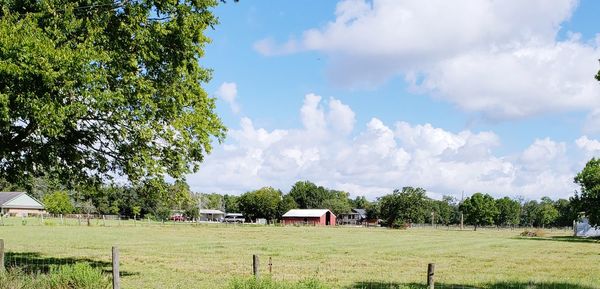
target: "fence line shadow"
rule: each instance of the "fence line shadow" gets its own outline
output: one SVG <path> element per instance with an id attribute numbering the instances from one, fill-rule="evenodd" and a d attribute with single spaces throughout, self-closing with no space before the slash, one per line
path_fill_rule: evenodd
<path id="1" fill-rule="evenodd" d="M 110 262 L 81 257 L 57 257 L 45 256 L 37 252 L 5 252 L 5 267 L 8 269 L 17 269 L 23 272 L 30 273 L 37 273 L 46 274 L 49 272 L 51 267 L 55 266 L 72 265 L 78 263 L 88 263 L 91 267 L 100 269 L 105 273 L 112 273 L 112 263 Z M 127 276 L 139 275 L 139 273 L 120 270 L 120 276 L 124 277 Z"/>
<path id="2" fill-rule="evenodd" d="M 440 283 L 435 283 L 435 288 L 444 289 L 598 289 L 599 287 L 592 287 L 560 282 L 543 282 L 539 283 L 517 282 L 500 282 L 496 283 L 489 283 L 481 286 L 477 286 L 462 284 Z M 425 289 L 428 287 L 424 284 L 416 283 L 404 283 L 382 282 L 358 282 L 344 289 Z"/>

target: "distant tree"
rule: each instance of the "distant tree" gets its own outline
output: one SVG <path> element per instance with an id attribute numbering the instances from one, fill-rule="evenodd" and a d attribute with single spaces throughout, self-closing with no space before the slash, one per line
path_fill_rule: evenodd
<path id="1" fill-rule="evenodd" d="M 396 190 L 391 194 L 379 198 L 380 216 L 386 223 L 387 227 L 392 227 L 401 226 L 407 223 L 420 223 L 425 221 L 425 217 L 430 213 L 428 204 L 429 200 L 426 196 L 426 191 L 421 188 L 405 187 L 400 190 Z"/>
<path id="2" fill-rule="evenodd" d="M 432 200 L 431 206 L 431 210 L 436 214 L 434 218 L 436 224 L 449 225 L 456 222 L 456 214 L 457 210 L 454 198 L 450 196 L 444 196 L 442 200 Z"/>
<path id="3" fill-rule="evenodd" d="M 539 212 L 539 205 L 537 201 L 533 200 L 524 203 L 521 209 L 521 223 L 522 225 L 531 227 L 540 225 L 538 224 L 539 216 L 538 218 Z"/>
<path id="4" fill-rule="evenodd" d="M 555 225 L 561 227 L 572 226 L 573 221 L 577 220 L 578 216 L 578 212 L 569 200 L 565 199 L 559 199 L 553 203 L 558 212 L 558 216 L 555 221 Z"/>
<path id="5" fill-rule="evenodd" d="M 201 200 L 202 208 L 205 209 L 211 209 L 224 210 L 225 205 L 224 203 L 223 196 L 219 194 L 215 193 L 210 193 L 212 194 L 200 194 L 199 197 Z"/>
<path id="6" fill-rule="evenodd" d="M 232 213 L 239 212 L 239 198 L 238 196 L 230 195 L 225 194 L 223 197 L 223 200 L 225 212 Z"/>
<path id="7" fill-rule="evenodd" d="M 74 207 L 67 193 L 63 191 L 58 191 L 53 193 L 45 195 L 43 201 L 46 211 L 53 214 L 69 214 L 74 211 Z"/>
<path id="8" fill-rule="evenodd" d="M 329 198 L 329 192 L 324 187 L 315 185 L 315 184 L 309 181 L 297 181 L 293 186 L 290 191 L 288 195 L 290 195 L 301 209 L 318 209 L 323 208 L 323 201 Z"/>
<path id="9" fill-rule="evenodd" d="M 580 185 L 579 208 L 589 220 L 590 224 L 597 226 L 600 226 L 600 159 L 592 158 L 585 166 L 582 171 L 577 174 L 574 180 L 576 184 Z"/>
<path id="10" fill-rule="evenodd" d="M 369 201 L 363 196 L 358 196 L 353 200 L 351 202 L 351 206 L 354 208 L 364 209 L 368 207 L 369 203 Z"/>
<path id="11" fill-rule="evenodd" d="M 599 82 L 600 80 L 600 70 L 599 70 L 595 77 Z"/>
<path id="12" fill-rule="evenodd" d="M 521 207 L 520 203 L 516 200 L 511 199 L 507 197 L 496 199 L 496 206 L 498 210 L 498 213 L 495 219 L 495 224 L 499 226 L 507 226 L 518 225 L 520 222 L 521 211 Z"/>
<path id="13" fill-rule="evenodd" d="M 543 227 L 544 227 L 555 222 L 559 215 L 558 210 L 554 206 L 554 202 L 548 197 L 543 197 L 540 203 L 538 208 L 537 223 Z"/>
<path id="14" fill-rule="evenodd" d="M 268 220 L 275 220 L 278 216 L 279 205 L 282 199 L 282 192 L 270 187 L 264 187 L 258 190 L 245 193 L 239 197 L 239 208 L 246 218 L 253 220 L 260 218 L 264 218 Z"/>
<path id="15" fill-rule="evenodd" d="M 351 211 L 351 205 L 348 199 L 344 197 L 340 197 L 336 198 L 331 198 L 325 199 L 322 203 L 322 208 L 328 209 L 336 215 L 347 213 Z"/>
<path id="16" fill-rule="evenodd" d="M 284 195 L 282 199 L 278 206 L 278 211 L 277 218 L 281 218 L 282 215 L 289 211 L 289 210 L 298 208 L 298 206 L 292 197 L 288 195 Z"/>
<path id="17" fill-rule="evenodd" d="M 141 207 L 139 206 L 132 206 L 131 209 L 131 211 L 134 217 L 134 219 L 137 219 L 141 212 Z"/>
<path id="18" fill-rule="evenodd" d="M 366 213 L 368 221 L 369 220 L 378 220 L 381 218 L 380 213 L 380 205 L 379 201 L 375 201 L 377 202 L 370 202 L 366 208 Z"/>
<path id="19" fill-rule="evenodd" d="M 474 230 L 477 230 L 478 226 L 490 225 L 494 223 L 494 219 L 495 219 L 498 213 L 494 199 L 488 194 L 476 193 L 470 197 L 465 199 L 460 206 L 460 210 L 464 213 L 465 217 L 465 222 L 469 224 L 474 225 Z"/>

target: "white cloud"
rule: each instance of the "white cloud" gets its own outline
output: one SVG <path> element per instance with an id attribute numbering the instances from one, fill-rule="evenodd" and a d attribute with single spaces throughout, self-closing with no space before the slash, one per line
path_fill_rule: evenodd
<path id="1" fill-rule="evenodd" d="M 548 138 L 538 139 L 520 153 L 508 155 L 497 155 L 493 151 L 501 145 L 498 135 L 488 131 L 476 132 L 468 130 L 452 132 L 426 124 L 415 124 L 399 121 L 391 126 L 374 117 L 363 126 L 355 127 L 354 113 L 351 108 L 333 97 L 326 102 L 318 95 L 307 94 L 300 112 L 303 128 L 282 128 L 271 131 L 255 127 L 249 118 L 241 118 L 240 128 L 229 131 L 228 145 L 217 148 L 214 153 L 208 156 L 199 173 L 189 176 L 188 180 L 194 190 L 227 193 L 239 193 L 268 185 L 287 191 L 297 180 L 310 180 L 324 186 L 348 191 L 354 195 L 380 196 L 402 186 L 422 186 L 432 193 L 432 197 L 450 193 L 459 197 L 462 190 L 468 194 L 479 191 L 492 193 L 497 196 L 509 195 L 536 198 L 547 195 L 554 197 L 568 197 L 576 187 L 571 180 L 585 158 L 572 158 L 576 153 L 584 151 L 600 151 L 600 142 L 585 137 L 575 140 L 574 153 L 566 143 L 554 141 Z"/>
<path id="2" fill-rule="evenodd" d="M 306 30 L 299 39 L 280 44 L 271 39 L 257 42 L 258 51 L 266 55 L 277 55 L 307 51 L 319 51 L 329 56 L 329 76 L 334 83 L 343 86 L 377 86 L 396 76 L 401 76 L 419 91 L 446 100 L 467 111 L 481 113 L 486 117 L 496 119 L 519 118 L 544 113 L 600 108 L 600 87 L 592 77 L 597 70 L 600 36 L 593 41 L 585 42 L 574 32 L 568 40 L 556 40 L 561 24 L 569 19 L 577 6 L 577 0 L 556 0 L 551 3 L 541 0 L 526 1 L 512 0 L 499 1 L 489 0 L 428 1 L 412 0 L 346 0 L 338 2 L 334 20 L 320 27 Z"/>
<path id="3" fill-rule="evenodd" d="M 229 104 L 232 111 L 237 114 L 240 110 L 239 104 L 238 104 L 236 99 L 237 97 L 237 84 L 233 82 L 223 82 L 219 87 L 216 93 L 217 97 L 218 97 L 223 100 Z"/>

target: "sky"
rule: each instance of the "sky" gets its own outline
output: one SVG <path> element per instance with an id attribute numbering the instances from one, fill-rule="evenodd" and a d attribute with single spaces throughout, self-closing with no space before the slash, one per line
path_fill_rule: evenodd
<path id="1" fill-rule="evenodd" d="M 572 179 L 591 157 L 600 156 L 600 83 L 593 78 L 600 67 L 600 24 L 597 18 L 600 2 L 592 0 L 504 0 L 430 0 L 243 1 L 229 1 L 213 9 L 221 24 L 206 32 L 212 40 L 199 63 L 213 70 L 213 78 L 204 88 L 217 102 L 217 112 L 229 130 L 225 142 L 216 145 L 197 172 L 186 177 L 193 191 L 238 194 L 268 185 L 286 192 L 298 180 L 309 180 L 319 185 L 372 199 L 408 185 L 426 188 L 430 197 L 439 198 L 444 194 L 459 197 L 477 192 L 530 199 L 543 197 L 567 198 L 578 188 Z"/>

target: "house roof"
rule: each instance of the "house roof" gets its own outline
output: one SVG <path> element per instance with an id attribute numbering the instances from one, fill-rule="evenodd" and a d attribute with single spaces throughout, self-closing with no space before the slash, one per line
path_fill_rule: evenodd
<path id="1" fill-rule="evenodd" d="M 28 195 L 24 192 L 0 192 L 0 207 L 7 208 L 11 208 L 34 209 L 44 209 L 44 205 L 42 203 Z"/>
<path id="2" fill-rule="evenodd" d="M 320 217 L 330 211 L 327 209 L 292 209 L 283 215 L 283 217 Z"/>
<path id="3" fill-rule="evenodd" d="M 351 209 L 355 212 L 364 217 L 366 217 L 367 214 L 365 209 Z"/>
<path id="4" fill-rule="evenodd" d="M 23 194 L 26 194 L 23 192 L 0 192 L 0 206 L 4 205 L 5 204 Z"/>
<path id="5" fill-rule="evenodd" d="M 223 214 L 225 213 L 219 210 L 209 209 L 202 209 L 198 211 L 201 213 L 199 214 L 212 214 L 214 215 L 219 214 Z"/>

